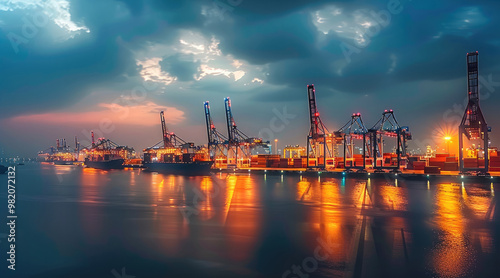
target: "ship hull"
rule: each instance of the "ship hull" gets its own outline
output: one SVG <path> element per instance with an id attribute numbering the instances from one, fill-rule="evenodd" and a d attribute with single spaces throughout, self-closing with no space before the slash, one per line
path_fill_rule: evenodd
<path id="1" fill-rule="evenodd" d="M 0 174 L 4 174 L 6 171 L 7 173 L 8 167 L 1 165 L 0 166 Z"/>
<path id="2" fill-rule="evenodd" d="M 144 167 L 149 171 L 162 173 L 169 174 L 180 175 L 195 176 L 206 175 L 210 175 L 210 170 L 213 163 L 212 161 L 198 161 L 194 162 L 160 162 L 144 163 Z"/>
<path id="3" fill-rule="evenodd" d="M 53 161 L 54 165 L 74 165 L 74 162 L 76 161 L 67 161 L 55 160 L 57 161 Z"/>
<path id="4" fill-rule="evenodd" d="M 117 160 L 103 161 L 85 161 L 85 165 L 89 168 L 101 169 L 105 170 L 116 169 L 124 169 L 124 159 L 115 159 Z"/>

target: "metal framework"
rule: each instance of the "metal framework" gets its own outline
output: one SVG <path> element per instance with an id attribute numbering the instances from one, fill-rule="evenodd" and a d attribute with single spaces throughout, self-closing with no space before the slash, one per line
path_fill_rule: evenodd
<path id="1" fill-rule="evenodd" d="M 207 130 L 208 142 L 208 150 L 211 161 L 218 157 L 222 157 L 226 156 L 224 152 L 225 148 L 225 144 L 227 144 L 228 140 L 222 133 L 218 132 L 212 120 L 210 110 L 209 101 L 205 101 L 204 104 L 205 117 Z"/>
<path id="2" fill-rule="evenodd" d="M 335 137 L 342 140 L 344 153 L 343 152 L 344 162 L 344 168 L 348 170 L 353 168 L 363 170 L 366 168 L 366 159 L 367 155 L 370 156 L 370 148 L 369 146 L 370 140 L 367 140 L 367 136 L 368 130 L 364 124 L 361 117 L 361 113 L 353 113 L 350 120 L 342 127 L 337 131 L 335 133 Z M 362 166 L 356 166 L 354 162 L 348 165 L 347 158 L 354 158 L 355 140 L 362 140 L 363 142 L 362 152 L 363 164 Z"/>
<path id="3" fill-rule="evenodd" d="M 321 169 L 325 169 L 327 164 L 326 159 L 332 157 L 333 150 L 333 139 L 330 132 L 321 120 L 320 115 L 317 108 L 315 91 L 314 84 L 307 86 L 310 122 L 310 129 L 309 133 L 307 137 L 307 147 L 306 151 L 307 155 L 307 168 L 310 169 L 314 168 Z M 315 165 L 310 166 L 309 161 L 312 155 L 316 160 Z M 323 158 L 323 163 L 320 163 L 320 158 Z M 328 144 L 328 142 L 332 144 L 330 147 Z"/>
<path id="4" fill-rule="evenodd" d="M 145 149 L 144 151 L 149 151 L 153 149 L 166 148 L 192 148 L 194 147 L 194 143 L 188 142 L 179 137 L 173 132 L 169 132 L 167 128 L 164 115 L 164 111 L 160 111 L 160 118 L 162 130 L 162 140 L 159 142 L 150 147 Z"/>
<path id="5" fill-rule="evenodd" d="M 392 109 L 383 111 L 381 119 L 369 130 L 369 136 L 372 149 L 373 159 L 373 169 L 391 169 L 395 171 L 399 171 L 402 159 L 407 157 L 407 141 L 412 139 L 408 126 L 400 126 L 396 118 Z M 384 166 L 384 162 L 382 160 L 380 166 L 377 165 L 380 158 L 383 158 L 384 141 L 386 137 L 396 138 L 397 141 L 396 146 L 397 165 L 393 166 Z"/>
<path id="6" fill-rule="evenodd" d="M 259 146 L 269 149 L 269 142 L 265 142 L 260 138 L 249 137 L 239 130 L 233 117 L 231 106 L 231 101 L 229 97 L 225 97 L 225 110 L 227 129 L 228 134 L 227 139 L 227 161 L 228 167 L 238 167 L 238 154 L 240 151 L 243 159 L 250 158 L 252 148 Z M 234 159 L 234 164 L 229 161 Z"/>
<path id="7" fill-rule="evenodd" d="M 459 128 L 459 153 L 460 171 L 461 173 L 474 172 L 484 174 L 488 173 L 489 165 L 488 136 L 488 132 L 490 131 L 481 110 L 479 100 L 478 68 L 478 51 L 474 53 L 467 53 L 467 75 L 468 97 L 468 103 Z M 483 145 L 484 157 L 484 167 L 476 166 L 478 167 L 465 167 L 464 162 L 464 135 L 469 141 L 474 140 L 481 140 Z M 480 154 L 476 154 L 476 160 Z"/>

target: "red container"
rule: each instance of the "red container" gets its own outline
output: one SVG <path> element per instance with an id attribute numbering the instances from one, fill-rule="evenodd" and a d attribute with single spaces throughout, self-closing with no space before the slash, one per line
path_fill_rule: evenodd
<path id="1" fill-rule="evenodd" d="M 440 168 L 435 166 L 426 166 L 424 170 L 424 173 L 427 174 L 440 174 L 441 172 Z"/>

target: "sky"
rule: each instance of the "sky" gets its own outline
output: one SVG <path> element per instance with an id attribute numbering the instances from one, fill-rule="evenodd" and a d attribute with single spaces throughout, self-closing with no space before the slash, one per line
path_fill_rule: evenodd
<path id="1" fill-rule="evenodd" d="M 444 135 L 456 136 L 459 122 L 464 112 L 467 94 L 465 58 L 467 52 L 479 51 L 482 111 L 492 131 L 492 146 L 500 146 L 500 120 L 496 115 L 500 97 L 500 64 L 499 1 L 356 0 L 352 1 L 290 0 L 196 0 L 186 1 L 152 0 L 148 1 L 132 0 L 0 0 L 0 156 L 17 155 L 31 157 L 55 144 L 56 138 L 65 138 L 73 147 L 75 135 L 83 146 L 90 144 L 90 131 L 139 151 L 161 141 L 159 112 L 164 110 L 168 128 L 184 140 L 202 144 L 207 144 L 203 103 L 208 100 L 217 129 L 225 134 L 224 97 L 231 97 L 233 114 L 239 129 L 249 136 L 271 140 L 278 139 L 280 149 L 287 145 L 305 145 L 309 126 L 306 85 L 314 84 L 322 120 L 332 132 L 349 121 L 351 113 L 360 113 L 368 129 L 376 123 L 385 109 L 393 109 L 400 125 L 409 127 L 414 137 L 409 148 L 424 148 L 429 144 L 442 147 Z"/>

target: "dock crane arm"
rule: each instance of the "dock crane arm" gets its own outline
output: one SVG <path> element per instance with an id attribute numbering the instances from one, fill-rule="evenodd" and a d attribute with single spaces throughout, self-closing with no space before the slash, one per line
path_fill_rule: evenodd
<path id="1" fill-rule="evenodd" d="M 160 117 L 162 129 L 162 135 L 164 148 L 173 147 L 172 141 L 171 139 L 171 135 L 170 135 L 166 126 L 164 114 L 164 110 L 160 112 Z"/>

